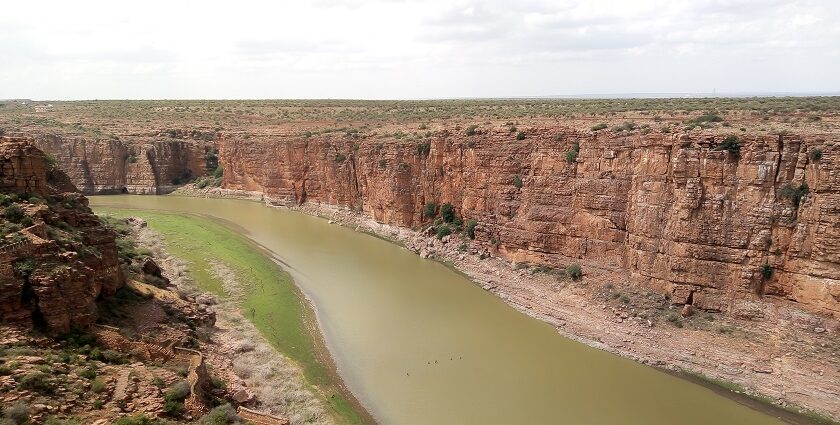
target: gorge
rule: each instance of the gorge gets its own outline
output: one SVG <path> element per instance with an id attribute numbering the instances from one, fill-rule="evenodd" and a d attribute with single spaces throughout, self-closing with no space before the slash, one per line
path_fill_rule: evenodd
<path id="1" fill-rule="evenodd" d="M 648 110 L 630 101 L 626 110 L 575 115 L 535 113 L 544 104 L 464 102 L 457 107 L 431 102 L 408 105 L 319 103 L 275 107 L 290 119 L 277 120 L 272 102 L 241 103 L 233 114 L 212 103 L 186 102 L 193 117 L 144 102 L 100 106 L 136 112 L 112 119 L 70 102 L 63 113 L 84 123 L 83 132 L 16 117 L 7 133 L 30 136 L 85 194 L 162 194 L 174 191 L 192 196 L 248 198 L 310 214 L 397 242 L 420 255 L 446 263 L 521 311 L 554 325 L 542 336 L 525 342 L 496 328 L 486 336 L 507 334 L 492 352 L 508 352 L 506 346 L 537 346 L 555 331 L 598 348 L 687 376 L 696 376 L 774 404 L 837 417 L 840 374 L 836 336 L 840 314 L 840 199 L 834 112 L 817 122 L 804 108 L 776 115 L 741 104 L 715 112 Z M 365 353 L 334 329 L 356 336 L 375 319 L 367 317 L 341 325 L 334 316 L 320 321 L 354 393 L 368 403 L 401 387 L 390 384 L 375 390 Z M 169 197 L 94 198 L 98 206 L 189 212 L 235 223 L 243 219 L 226 211 L 268 210 L 256 204 L 226 204 L 232 200 L 185 200 Z M 341 264 L 340 255 L 286 229 L 291 241 L 279 257 L 295 276 L 294 245 Z M 269 249 L 277 243 L 263 239 L 279 229 L 252 218 L 240 226 L 248 236 Z M 387 296 L 387 285 L 353 294 L 354 308 Z M 335 293 L 378 280 L 363 279 L 344 288 L 307 292 L 316 307 Z M 402 118 L 392 113 L 426 109 L 435 111 L 432 118 Z M 457 303 L 458 295 L 436 293 L 426 305 Z M 448 283 L 452 278 L 425 269 L 416 276 Z M 410 423 L 408 418 L 372 409 L 387 422 Z M 334 305 L 318 314 L 351 316 L 354 312 Z M 295 280 L 312 280 L 312 274 L 325 273 L 315 266 Z M 448 310 L 438 328 L 458 320 Z M 428 338 L 408 335 L 399 347 Z M 548 349 L 555 360 L 570 348 Z M 484 407 L 482 414 L 494 413 L 498 400 Z M 544 382 L 542 393 L 553 394 L 552 382 Z M 333 283 L 342 279 L 331 274 L 318 280 Z M 508 377 L 513 381 L 532 372 L 518 371 Z M 640 419 L 657 407 L 650 406 L 634 416 Z M 472 115 L 448 115 L 455 110 L 468 110 Z M 583 279 L 567 271 L 577 266 Z M 420 405 L 402 407 L 403 414 Z M 532 394 L 522 389 L 513 395 Z"/>

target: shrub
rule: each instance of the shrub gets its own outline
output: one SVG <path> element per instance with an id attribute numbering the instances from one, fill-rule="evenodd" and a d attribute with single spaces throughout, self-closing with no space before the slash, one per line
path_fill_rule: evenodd
<path id="1" fill-rule="evenodd" d="M 761 266 L 761 275 L 763 280 L 767 280 L 771 278 L 773 273 L 773 268 L 769 264 L 765 264 Z"/>
<path id="2" fill-rule="evenodd" d="M 108 349 L 102 352 L 102 357 L 105 362 L 113 364 L 119 364 L 124 363 L 125 359 L 123 355 L 116 351 Z"/>
<path id="3" fill-rule="evenodd" d="M 731 136 L 727 136 L 721 144 L 717 146 L 716 150 L 725 150 L 737 156 L 740 152 L 740 144 L 737 137 L 733 135 L 729 135 Z"/>
<path id="4" fill-rule="evenodd" d="M 455 216 L 454 208 L 451 203 L 445 203 L 440 208 L 440 213 L 442 218 L 445 223 L 450 223 L 454 220 Z"/>
<path id="5" fill-rule="evenodd" d="M 49 381 L 49 376 L 42 372 L 32 372 L 25 375 L 20 379 L 19 384 L 20 388 L 47 394 L 51 393 L 55 387 L 53 383 Z"/>
<path id="6" fill-rule="evenodd" d="M 50 416 L 45 420 L 44 425 L 81 425 L 81 422 L 77 419 L 74 418 L 62 419 L 52 416 Z"/>
<path id="7" fill-rule="evenodd" d="M 803 183 L 798 187 L 793 187 L 792 183 L 787 183 L 779 190 L 778 195 L 781 198 L 788 198 L 796 209 L 800 206 L 801 198 L 808 194 L 810 190 L 807 183 Z"/>
<path id="8" fill-rule="evenodd" d="M 190 393 L 190 389 L 189 384 L 185 381 L 179 381 L 170 387 L 165 394 L 165 400 L 170 401 L 181 401 L 185 399 Z"/>
<path id="9" fill-rule="evenodd" d="M 591 126 L 591 130 L 594 131 L 599 131 L 608 128 L 608 125 L 605 123 L 599 123 L 592 127 Z"/>
<path id="10" fill-rule="evenodd" d="M 567 151 L 566 155 L 566 159 L 568 163 L 572 163 L 576 162 L 579 153 L 580 147 L 579 143 L 575 143 L 572 148 L 571 150 Z"/>
<path id="11" fill-rule="evenodd" d="M 33 259 L 29 258 L 21 261 L 16 262 L 14 265 L 14 271 L 23 276 L 29 276 L 33 272 L 36 267 L 36 263 Z"/>
<path id="12" fill-rule="evenodd" d="M 214 389 L 225 389 L 226 387 L 226 382 L 222 379 L 218 377 L 214 376 L 212 377 L 211 378 L 211 383 Z"/>
<path id="13" fill-rule="evenodd" d="M 225 404 L 216 407 L 203 417 L 199 419 L 198 423 L 201 425 L 223 425 L 239 423 L 239 419 L 234 408 L 229 404 Z"/>
<path id="14" fill-rule="evenodd" d="M 25 228 L 33 225 L 33 220 L 28 216 L 24 216 L 20 221 L 20 225 Z"/>
<path id="15" fill-rule="evenodd" d="M 517 189 L 521 189 L 523 186 L 523 182 L 520 176 L 519 175 L 515 175 L 513 178 L 513 184 Z"/>
<path id="16" fill-rule="evenodd" d="M 818 149 L 814 148 L 816 149 L 812 149 L 809 153 L 809 156 L 810 160 L 816 162 L 821 160 L 823 155 L 823 154 L 822 150 Z"/>
<path id="17" fill-rule="evenodd" d="M 24 211 L 19 205 L 15 204 L 10 204 L 12 205 L 7 206 L 4 211 L 4 215 L 7 220 L 18 224 L 25 215 Z"/>
<path id="18" fill-rule="evenodd" d="M 628 121 L 626 121 L 620 125 L 613 128 L 613 131 L 619 132 L 624 131 L 631 131 L 638 128 L 638 127 L 634 122 Z"/>
<path id="19" fill-rule="evenodd" d="M 719 115 L 710 112 L 697 117 L 687 121 L 687 124 L 702 125 L 707 123 L 716 122 L 721 122 L 724 120 Z"/>
<path id="20" fill-rule="evenodd" d="M 676 327 L 680 328 L 684 327 L 683 326 L 682 322 L 678 314 L 672 312 L 667 315 L 666 319 L 667 321 Z"/>
<path id="21" fill-rule="evenodd" d="M 424 205 L 423 212 L 423 217 L 427 219 L 433 219 L 436 215 L 437 205 L 433 202 L 429 202 Z"/>
<path id="22" fill-rule="evenodd" d="M 422 157 L 424 157 L 428 156 L 430 152 L 431 144 L 430 142 L 423 142 L 425 143 L 420 143 L 416 145 L 417 154 Z"/>
<path id="23" fill-rule="evenodd" d="M 222 165 L 218 165 L 214 171 L 213 170 L 212 176 L 215 178 L 219 178 L 223 177 L 224 170 Z"/>
<path id="24" fill-rule="evenodd" d="M 387 160 L 383 159 L 381 159 L 380 158 L 379 163 L 380 168 L 386 168 L 387 164 Z"/>
<path id="25" fill-rule="evenodd" d="M 164 410 L 168 415 L 173 416 L 179 416 L 183 414 L 185 410 L 184 404 L 181 401 L 167 400 L 164 405 Z"/>
<path id="26" fill-rule="evenodd" d="M 478 127 L 477 125 L 471 125 L 467 127 L 465 134 L 468 136 L 472 136 L 476 134 L 476 131 Z"/>
<path id="27" fill-rule="evenodd" d="M 466 225 L 465 231 L 467 235 L 470 239 L 475 239 L 475 229 L 478 223 L 474 220 L 469 220 Z"/>
<path id="28" fill-rule="evenodd" d="M 157 376 L 154 376 L 152 380 L 152 384 L 157 387 L 159 388 L 163 388 L 165 385 L 165 383 L 163 379 Z"/>
<path id="29" fill-rule="evenodd" d="M 3 409 L 3 417 L 9 420 L 12 424 L 19 425 L 25 424 L 29 422 L 29 406 L 25 403 L 21 401 L 17 401 L 13 406 Z"/>
<path id="30" fill-rule="evenodd" d="M 436 237 L 439 239 L 443 238 L 443 237 L 451 234 L 452 233 L 452 229 L 446 224 L 442 224 L 436 227 Z"/>
<path id="31" fill-rule="evenodd" d="M 89 380 L 94 379 L 96 378 L 97 374 L 96 369 L 93 367 L 87 367 L 77 374 L 81 377 Z"/>
<path id="32" fill-rule="evenodd" d="M 574 263 L 567 266 L 565 270 L 566 275 L 574 280 L 577 280 L 581 278 L 583 274 L 581 266 L 576 263 Z"/>
<path id="33" fill-rule="evenodd" d="M 57 162 L 56 158 L 50 154 L 46 154 L 44 160 L 45 158 L 45 163 L 47 170 L 48 171 L 52 171 L 56 168 Z"/>
<path id="34" fill-rule="evenodd" d="M 335 162 L 339 163 L 343 163 L 346 159 L 346 157 L 345 155 L 341 153 L 337 153 L 335 156 Z"/>
<path id="35" fill-rule="evenodd" d="M 526 138 L 526 134 L 524 132 L 520 131 L 521 132 L 518 132 L 516 136 L 516 140 L 523 140 Z"/>
<path id="36" fill-rule="evenodd" d="M 159 419 L 154 419 L 150 418 L 144 414 L 140 414 L 131 416 L 119 418 L 113 421 L 110 425 L 165 425 L 165 422 Z"/>
<path id="37" fill-rule="evenodd" d="M 91 391 L 95 393 L 100 393 L 105 390 L 106 385 L 104 381 L 100 379 L 96 379 L 92 382 L 91 387 Z"/>

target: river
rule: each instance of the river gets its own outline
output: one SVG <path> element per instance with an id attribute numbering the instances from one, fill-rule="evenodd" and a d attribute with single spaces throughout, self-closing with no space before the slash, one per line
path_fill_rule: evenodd
<path id="1" fill-rule="evenodd" d="M 552 326 L 522 314 L 447 267 L 380 239 L 332 224 L 319 218 L 250 201 L 162 196 L 123 195 L 91 197 L 91 206 L 195 213 L 221 220 L 271 252 L 289 268 L 302 291 L 311 299 L 326 341 L 347 386 L 382 424 L 737 424 L 744 425 L 781 423 L 778 419 L 735 402 L 711 390 L 632 361 L 562 337 Z"/>

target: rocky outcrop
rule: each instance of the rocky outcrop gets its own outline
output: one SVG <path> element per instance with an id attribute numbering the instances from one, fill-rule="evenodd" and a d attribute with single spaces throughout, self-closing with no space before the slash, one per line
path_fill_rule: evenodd
<path id="1" fill-rule="evenodd" d="M 129 193 L 142 194 L 161 194 L 170 192 L 180 185 L 196 177 L 205 175 L 214 170 L 217 164 L 214 139 L 203 133 L 171 131 L 129 142 L 116 139 L 94 139 L 79 137 L 64 137 L 56 135 L 40 135 L 35 138 L 36 146 L 55 159 L 58 167 L 65 171 L 72 182 L 83 194 Z"/>
<path id="2" fill-rule="evenodd" d="M 100 294 L 112 294 L 124 284 L 124 271 L 120 268 L 114 232 L 104 226 L 88 207 L 87 199 L 76 193 L 60 193 L 51 188 L 50 165 L 44 154 L 27 139 L 0 137 L 0 155 L 3 171 L 3 203 L 7 205 L 2 220 L 3 237 L 0 241 L 0 322 L 26 322 L 56 333 L 91 324 L 96 320 L 96 301 Z M 59 176 L 58 181 L 66 180 Z"/>
<path id="3" fill-rule="evenodd" d="M 321 203 L 348 207 L 384 223 L 415 228 L 423 223 L 421 212 L 425 203 L 451 203 L 462 218 L 477 221 L 476 237 L 510 260 L 561 265 L 579 261 L 588 269 L 626 270 L 628 278 L 670 294 L 673 302 L 710 310 L 733 311 L 736 302 L 766 295 L 789 299 L 812 309 L 840 316 L 840 179 L 837 141 L 817 136 L 739 136 L 740 149 L 724 150 L 721 138 L 700 135 L 585 133 L 555 128 L 531 128 L 523 141 L 506 131 L 488 131 L 469 136 L 442 131 L 428 138 L 390 140 L 352 135 L 338 136 L 223 139 L 219 145 L 225 188 L 262 192 L 279 204 Z M 822 158 L 808 156 L 813 149 L 820 149 Z"/>

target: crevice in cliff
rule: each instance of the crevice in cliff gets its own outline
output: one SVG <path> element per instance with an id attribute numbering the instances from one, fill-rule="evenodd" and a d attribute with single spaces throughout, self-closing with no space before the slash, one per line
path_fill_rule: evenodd
<path id="1" fill-rule="evenodd" d="M 40 308 L 38 296 L 31 283 L 28 275 L 24 277 L 24 282 L 21 295 L 21 305 L 31 311 L 31 315 L 30 315 L 32 322 L 34 328 L 42 330 L 47 328 L 47 323 L 43 313 Z"/>
<path id="2" fill-rule="evenodd" d="M 359 209 L 362 209 L 364 201 L 359 189 L 360 186 L 359 181 L 359 177 L 356 168 L 357 164 L 356 159 L 356 151 L 351 149 L 350 160 L 350 164 L 351 182 L 353 186 L 353 205 L 357 207 L 356 202 L 358 202 Z"/>
<path id="3" fill-rule="evenodd" d="M 779 175 L 781 171 L 781 165 L 783 152 L 784 148 L 784 144 L 783 137 L 780 135 L 777 142 L 777 150 L 778 152 L 776 160 L 776 168 L 773 182 L 774 192 L 774 199 L 775 197 L 775 191 L 778 181 Z"/>

